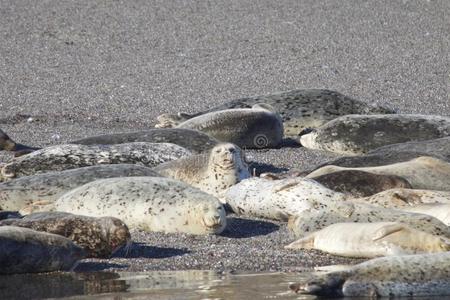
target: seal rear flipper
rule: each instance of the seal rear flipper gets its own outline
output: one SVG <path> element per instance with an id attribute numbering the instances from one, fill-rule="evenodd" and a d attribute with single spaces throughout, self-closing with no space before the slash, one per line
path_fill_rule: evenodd
<path id="1" fill-rule="evenodd" d="M 14 151 L 16 147 L 17 144 L 4 132 L 0 129 L 0 150 L 10 151 Z"/>
<path id="2" fill-rule="evenodd" d="M 372 241 L 376 241 L 381 239 L 389 235 L 402 230 L 406 229 L 406 228 L 403 224 L 395 223 L 391 225 L 387 225 L 380 229 L 376 231 L 372 239 Z"/>
<path id="3" fill-rule="evenodd" d="M 302 238 L 289 244 L 284 247 L 286 249 L 313 249 L 314 247 L 314 238 L 315 240 L 314 234 L 312 234 L 304 238 Z"/>
<path id="4" fill-rule="evenodd" d="M 293 179 L 287 179 L 280 183 L 275 185 L 272 190 L 274 194 L 282 191 L 284 190 L 287 190 L 299 184 L 300 184 L 299 180 L 295 178 L 291 178 Z"/>

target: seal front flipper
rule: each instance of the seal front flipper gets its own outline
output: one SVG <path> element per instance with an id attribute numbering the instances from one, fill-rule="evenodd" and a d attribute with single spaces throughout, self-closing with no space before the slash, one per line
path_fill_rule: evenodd
<path id="1" fill-rule="evenodd" d="M 189 114 L 181 112 L 180 112 L 176 114 L 163 114 L 157 117 L 157 121 L 160 122 L 155 125 L 155 128 L 173 128 L 185 121 L 194 117 L 198 115 L 194 114 Z"/>
<path id="2" fill-rule="evenodd" d="M 380 229 L 376 232 L 375 233 L 372 239 L 374 241 L 380 240 L 381 239 L 389 235 L 402 230 L 405 230 L 406 228 L 404 225 L 400 224 L 393 224 L 391 225 L 387 225 Z"/>
<path id="3" fill-rule="evenodd" d="M 314 234 L 311 234 L 311 235 L 293 242 L 292 243 L 285 246 L 284 248 L 287 249 L 313 249 L 314 247 Z"/>

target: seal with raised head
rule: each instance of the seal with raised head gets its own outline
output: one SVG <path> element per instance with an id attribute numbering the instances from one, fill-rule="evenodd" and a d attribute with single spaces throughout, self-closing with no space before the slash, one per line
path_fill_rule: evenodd
<path id="1" fill-rule="evenodd" d="M 177 145 L 166 143 L 151 143 L 137 142 L 133 143 L 112 145 L 84 145 L 66 144 L 53 146 L 41 149 L 21 157 L 15 158 L 12 162 L 8 163 L 2 168 L 1 173 L 3 179 L 26 176 L 53 171 L 60 171 L 77 168 L 102 164 L 116 164 L 133 163 L 143 165 L 149 167 L 153 167 L 161 163 L 191 155 L 190 151 Z"/>
<path id="2" fill-rule="evenodd" d="M 334 297 L 366 297 L 373 299 L 380 297 L 392 298 L 395 297 L 409 297 L 407 298 L 450 295 L 450 252 L 443 253 L 423 254 L 396 256 L 392 256 L 377 258 L 349 267 L 343 270 L 330 272 L 323 274 L 317 274 L 303 282 L 290 285 L 291 290 L 303 294 L 311 294 L 319 296 Z"/>
<path id="3" fill-rule="evenodd" d="M 276 147 L 281 143 L 283 136 L 283 124 L 281 118 L 277 113 L 270 110 L 267 106 L 256 105 L 250 109 L 231 109 L 212 112 L 195 117 L 184 122 L 178 125 L 177 128 L 183 128 L 199 130 L 223 142 L 233 143 L 242 148 L 271 148 Z"/>
<path id="4" fill-rule="evenodd" d="M 223 143 L 216 146 L 206 153 L 191 156 L 161 164 L 154 168 L 155 171 L 164 176 L 182 181 L 213 195 L 218 196 L 222 192 L 228 188 L 244 179 L 251 177 L 245 159 L 243 151 L 235 145 L 230 143 Z"/>
<path id="5" fill-rule="evenodd" d="M 300 137 L 300 142 L 304 147 L 317 150 L 323 150 L 341 154 L 354 155 L 364 154 L 370 151 L 383 146 L 393 144 L 414 141 L 421 141 L 440 138 L 450 135 L 450 118 L 441 116 L 427 115 L 391 114 L 393 115 L 350 115 L 337 118 L 306 134 Z"/>
<path id="6" fill-rule="evenodd" d="M 272 180 L 254 177 L 242 181 L 226 190 L 219 198 L 225 203 L 237 214 L 252 216 L 284 221 L 287 221 L 290 216 L 299 214 L 304 211 L 309 209 L 318 210 L 329 206 L 336 207 L 347 198 L 344 194 L 336 192 L 325 187 L 315 181 L 301 178 L 293 178 L 281 180 Z"/>
<path id="7" fill-rule="evenodd" d="M 121 220 L 111 217 L 105 217 L 97 218 L 61 212 L 42 212 L 28 215 L 21 219 L 11 219 L 0 221 L 0 226 L 12 226 L 29 228 L 33 230 L 57 234 L 68 238 L 76 244 L 84 249 L 86 253 L 86 257 L 107 258 L 118 249 L 130 243 L 131 241 L 131 236 L 127 226 Z"/>
<path id="8" fill-rule="evenodd" d="M 347 201 L 334 206 L 330 205 L 324 207 L 319 210 L 315 210 L 311 209 L 300 213 L 289 218 L 288 223 L 288 228 L 293 232 L 296 237 L 303 237 L 309 233 L 320 230 L 332 224 L 354 222 L 361 223 L 384 222 L 398 222 L 415 229 L 435 235 L 444 236 L 450 239 L 450 229 L 441 221 L 431 216 L 423 214 L 407 212 L 405 211 L 374 206 L 369 204 Z"/>
<path id="9" fill-rule="evenodd" d="M 401 177 L 393 175 L 385 175 L 375 174 L 367 172 L 354 170 L 344 170 L 311 178 L 326 187 L 335 191 L 343 193 L 353 197 L 364 197 L 373 195 L 382 191 L 394 188 L 411 188 L 411 186 L 407 180 Z"/>
<path id="10" fill-rule="evenodd" d="M 110 165 L 100 165 L 80 168 L 56 172 L 51 172 L 40 174 L 21 177 L 16 179 L 0 183 L 0 210 L 13 210 L 25 212 L 29 209 L 32 211 L 33 203 L 39 204 L 39 206 L 46 204 L 51 204 L 57 199 L 65 193 L 77 187 L 98 179 L 118 177 L 149 176 L 161 176 L 157 173 L 148 167 L 130 164 L 114 164 Z"/>
<path id="11" fill-rule="evenodd" d="M 373 223 L 338 223 L 330 225 L 284 247 L 287 249 L 315 249 L 341 256 L 371 258 L 381 256 L 427 253 L 450 251 L 450 239 L 440 236 L 433 235 L 396 222 L 377 222 Z"/>
<path id="12" fill-rule="evenodd" d="M 198 189 L 176 180 L 159 177 L 124 177 L 118 178 L 103 179 L 88 183 L 65 194 L 55 202 L 55 210 L 68 212 L 97 217 L 110 216 L 120 218 L 131 228 L 137 228 L 146 231 L 179 232 L 194 234 L 212 234 L 221 233 L 226 225 L 225 210 L 217 198 Z"/>
<path id="13" fill-rule="evenodd" d="M 157 118 L 159 122 L 155 127 L 174 127 L 191 118 L 204 114 L 215 111 L 240 108 L 251 108 L 253 105 L 263 103 L 271 106 L 281 115 L 284 125 L 284 134 L 287 136 L 296 136 L 305 129 L 318 127 L 335 118 L 343 115 L 354 114 L 391 114 L 395 112 L 391 109 L 366 103 L 341 94 L 337 92 L 323 89 L 299 89 L 271 94 L 242 98 L 233 100 L 207 110 L 194 114 L 181 113 L 175 114 L 163 114 Z"/>
<path id="14" fill-rule="evenodd" d="M 85 253 L 83 249 L 75 244 L 69 239 L 59 235 L 36 231 L 26 228 L 11 226 L 0 226 L 0 274 L 30 273 L 34 273 L 58 271 L 67 271 L 71 269 L 77 261 L 85 258 Z"/>
<path id="15" fill-rule="evenodd" d="M 331 165 L 325 166 L 314 171 L 307 175 L 307 178 L 312 178 L 340 171 L 349 170 L 363 171 L 381 175 L 392 175 L 401 177 L 407 180 L 414 189 L 424 189 L 433 190 L 450 191 L 450 163 L 448 162 L 431 157 L 420 157 L 409 161 L 382 166 L 374 167 L 348 168 L 340 167 Z"/>
<path id="16" fill-rule="evenodd" d="M 81 139 L 70 142 L 72 144 L 95 145 L 118 144 L 137 142 L 160 143 L 170 143 L 178 145 L 189 150 L 194 153 L 200 153 L 209 150 L 219 143 L 219 141 L 200 131 L 180 128 L 168 128 L 164 129 L 153 129 L 134 132 L 117 133 L 94 136 Z"/>

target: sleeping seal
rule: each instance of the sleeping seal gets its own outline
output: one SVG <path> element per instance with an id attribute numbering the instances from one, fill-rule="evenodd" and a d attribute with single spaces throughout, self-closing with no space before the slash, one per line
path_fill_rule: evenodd
<path id="1" fill-rule="evenodd" d="M 414 206 L 408 207 L 404 207 L 400 208 L 400 209 L 405 211 L 424 214 L 432 216 L 441 221 L 448 226 L 450 226 L 450 203 L 428 203 L 424 204 L 419 204 Z"/>

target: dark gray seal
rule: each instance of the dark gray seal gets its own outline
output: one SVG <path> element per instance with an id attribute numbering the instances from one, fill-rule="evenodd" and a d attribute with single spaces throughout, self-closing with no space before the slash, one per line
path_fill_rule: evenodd
<path id="1" fill-rule="evenodd" d="M 104 217 L 98 218 L 85 216 L 62 212 L 42 212 L 28 215 L 21 219 L 11 219 L 0 221 L 0 226 L 12 226 L 28 228 L 38 231 L 61 235 L 70 239 L 77 245 L 84 249 L 86 253 L 86 257 L 107 258 L 118 249 L 130 243 L 131 241 L 131 236 L 127 226 L 121 220 L 111 217 Z"/>
<path id="2" fill-rule="evenodd" d="M 82 167 L 105 164 L 133 163 L 153 167 L 161 163 L 191 155 L 190 151 L 177 145 L 166 143 L 149 143 L 138 142 L 134 143 L 111 145 L 81 145 L 69 144 L 53 146 L 41 149 L 16 159 L 2 167 L 1 174 L 4 180 L 9 178 L 26 176 L 53 171 L 60 171 Z"/>
<path id="3" fill-rule="evenodd" d="M 156 127 L 174 127 L 187 120 L 194 117 L 211 112 L 229 109 L 244 108 L 251 108 L 253 105 L 261 103 L 270 105 L 281 115 L 284 126 L 284 134 L 287 136 L 296 136 L 306 128 L 314 128 L 322 125 L 331 120 L 340 116 L 351 114 L 391 114 L 395 112 L 390 109 L 365 103 L 343 95 L 337 92 L 323 89 L 300 89 L 266 95 L 256 96 L 236 99 L 195 114 L 177 113 L 179 114 L 165 114 L 158 117 L 159 124 Z"/>
<path id="4" fill-rule="evenodd" d="M 58 271 L 67 271 L 71 269 L 77 261 L 84 258 L 85 254 L 83 249 L 75 244 L 69 239 L 59 235 L 36 231 L 26 228 L 11 226 L 2 226 L 0 229 L 0 274 L 29 273 L 34 273 Z"/>
<path id="5" fill-rule="evenodd" d="M 1 211 L 0 209 L 0 220 L 11 219 L 20 218 L 24 217 L 17 211 Z M 1 193 L 0 195 L 1 197 Z"/>
<path id="6" fill-rule="evenodd" d="M 387 145 L 415 141 L 421 141 L 440 138 L 450 135 L 450 118 L 441 116 L 429 115 L 422 115 L 394 114 L 392 115 L 351 115 L 340 117 L 329 122 L 307 134 L 300 136 L 300 143 L 305 147 L 318 150 L 324 150 L 336 153 L 354 155 L 364 154 L 375 149 Z"/>
<path id="7" fill-rule="evenodd" d="M 100 165 L 80 168 L 56 172 L 51 172 L 40 174 L 21 177 L 16 179 L 0 183 L 0 210 L 15 210 L 20 211 L 25 209 L 24 213 L 28 212 L 27 210 L 33 211 L 32 204 L 51 204 L 57 199 L 65 193 L 77 187 L 98 179 L 118 177 L 149 176 L 161 176 L 149 168 L 142 166 L 130 164 L 114 164 L 112 165 Z"/>
<path id="8" fill-rule="evenodd" d="M 200 131 L 180 128 L 166 128 L 164 129 L 153 129 L 141 131 L 109 134 L 94 136 L 85 138 L 70 142 L 72 144 L 92 145 L 97 144 L 118 144 L 136 142 L 163 143 L 169 143 L 176 144 L 193 152 L 194 153 L 200 153 L 209 150 L 219 143 L 216 139 Z"/>

